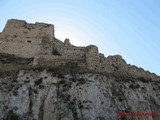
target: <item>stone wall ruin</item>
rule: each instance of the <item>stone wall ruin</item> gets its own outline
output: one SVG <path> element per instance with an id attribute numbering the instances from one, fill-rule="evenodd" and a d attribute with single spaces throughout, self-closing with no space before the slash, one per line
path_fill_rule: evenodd
<path id="1" fill-rule="evenodd" d="M 152 79 L 159 79 L 156 75 L 149 72 L 147 72 L 140 68 L 129 65 L 128 65 L 122 57 L 118 55 L 105 57 L 103 54 L 99 53 L 98 49 L 95 45 L 90 45 L 86 47 L 79 47 L 75 46 L 70 43 L 69 39 L 67 39 L 63 42 L 54 37 L 54 25 L 51 24 L 41 23 L 36 22 L 35 24 L 29 23 L 23 20 L 9 19 L 11 20 L 8 20 L 4 29 L 0 34 L 0 53 L 5 53 L 12 54 L 19 57 L 26 58 L 34 58 L 33 65 L 34 66 L 39 66 L 43 65 L 43 66 L 47 65 L 51 66 L 64 65 L 68 63 L 74 63 L 83 68 L 94 71 L 101 72 L 106 72 L 108 73 L 117 72 L 129 74 L 132 76 L 146 77 Z"/>

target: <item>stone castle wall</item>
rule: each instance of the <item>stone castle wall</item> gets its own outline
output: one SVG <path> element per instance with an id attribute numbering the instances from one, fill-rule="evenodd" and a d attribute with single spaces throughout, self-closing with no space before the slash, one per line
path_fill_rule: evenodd
<path id="1" fill-rule="evenodd" d="M 26 58 L 30 58 L 34 57 L 37 52 L 38 52 L 40 48 L 38 47 L 40 46 L 32 43 L 26 43 L 22 42 L 14 41 L 14 39 L 8 39 L 10 40 L 6 39 L 1 39 L 0 42 L 0 52 L 2 53 L 6 53 L 13 54 L 17 56 Z M 4 40 L 8 40 L 9 41 L 4 41 Z"/>
<path id="2" fill-rule="evenodd" d="M 4 29 L 0 35 L 0 52 L 13 54 L 19 56 L 19 57 L 30 58 L 35 56 L 36 54 L 40 49 L 40 44 L 44 41 L 52 41 L 52 39 L 54 36 L 54 26 L 49 24 L 38 23 L 34 24 L 29 24 L 24 21 L 20 20 L 8 20 L 8 21 Z"/>
<path id="3" fill-rule="evenodd" d="M 34 24 L 25 23 L 27 22 L 22 20 L 18 20 L 10 19 L 12 20 L 8 20 L 6 25 L 3 31 L 2 32 L 2 36 L 7 37 L 12 37 L 17 38 L 15 37 L 22 38 L 37 38 L 36 41 L 37 42 L 39 43 L 39 39 L 38 38 L 48 37 L 51 41 L 54 36 L 54 26 L 50 24 L 40 23 L 37 22 Z"/>
<path id="4" fill-rule="evenodd" d="M 99 71 L 100 63 L 100 59 L 98 49 L 96 46 L 92 45 L 88 46 L 87 45 L 86 52 L 86 60 L 87 68 L 91 70 Z"/>
<path id="5" fill-rule="evenodd" d="M 56 66 L 65 65 L 69 63 L 77 65 L 82 68 L 85 68 L 86 70 L 86 62 L 84 58 L 77 58 L 79 57 L 75 58 L 71 57 L 66 59 L 66 56 L 55 56 L 51 55 L 53 56 L 47 55 L 39 55 L 35 56 L 33 64 L 35 66 L 39 65 L 42 66 L 47 66 L 45 65 L 50 66 Z"/>
<path id="6" fill-rule="evenodd" d="M 123 74 L 128 74 L 132 76 L 142 77 L 142 76 L 147 78 L 154 79 L 159 79 L 155 75 L 145 71 L 143 69 L 139 68 L 129 65 L 124 61 L 122 57 L 118 55 L 105 57 L 104 55 L 98 52 L 98 48 L 94 45 L 90 45 L 86 47 L 79 47 L 72 45 L 69 41 L 69 39 L 67 39 L 63 42 L 54 37 L 54 26 L 50 24 L 39 23 L 31 24 L 25 22 L 27 21 L 19 20 L 15 20 L 11 19 L 13 20 L 8 20 L 8 21 L 4 29 L 0 35 L 0 53 L 7 53 L 15 55 L 19 57 L 26 58 L 30 58 L 34 57 L 33 65 L 36 66 L 42 65 L 56 66 L 60 65 L 64 65 L 68 63 L 74 63 L 83 68 L 85 68 L 94 71 L 111 73 L 115 72 Z"/>

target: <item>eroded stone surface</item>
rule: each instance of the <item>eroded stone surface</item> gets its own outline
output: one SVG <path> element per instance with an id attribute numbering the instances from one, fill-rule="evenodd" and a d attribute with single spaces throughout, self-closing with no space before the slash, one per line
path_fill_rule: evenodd
<path id="1" fill-rule="evenodd" d="M 15 72 L 5 73 L 1 74 L 0 81 L 0 119 L 7 119 L 14 120 L 14 118 L 22 120 L 86 120 L 126 120 L 131 118 L 126 118 L 117 116 L 116 112 L 147 112 L 160 112 L 160 96 L 159 92 L 160 88 L 160 82 L 140 80 L 133 78 L 125 76 L 113 75 L 103 75 L 99 74 L 87 73 L 79 74 L 81 73 L 71 74 L 59 74 L 54 71 L 48 70 L 44 70 L 40 71 L 36 70 L 21 70 L 15 74 Z M 153 120 L 152 116 L 144 118 L 146 120 Z M 137 117 L 132 117 L 131 116 L 132 120 L 137 120 Z M 142 116 L 141 119 L 144 119 Z"/>

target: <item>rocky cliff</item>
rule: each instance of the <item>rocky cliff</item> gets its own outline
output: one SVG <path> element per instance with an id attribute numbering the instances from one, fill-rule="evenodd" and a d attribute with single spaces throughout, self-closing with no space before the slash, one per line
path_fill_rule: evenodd
<path id="1" fill-rule="evenodd" d="M 106 57 L 102 54 L 98 52 L 98 48 L 94 45 L 90 45 L 86 47 L 78 47 L 71 45 L 68 39 L 63 42 L 54 37 L 54 27 L 53 25 L 41 23 L 29 24 L 24 21 L 16 20 L 9 20 L 6 25 L 2 33 L 0 33 L 0 120 L 160 120 L 160 96 L 159 92 L 160 88 L 160 77 L 155 74 L 133 65 L 130 65 L 119 55 L 110 56 Z"/>
<path id="2" fill-rule="evenodd" d="M 117 112 L 130 113 L 137 112 L 138 114 L 156 112 L 154 113 L 159 114 L 160 109 L 160 96 L 159 92 L 160 88 L 160 82 L 147 79 L 143 78 L 139 78 L 128 76 L 123 76 L 119 74 L 113 73 L 104 73 L 106 74 L 84 71 L 73 66 L 68 67 L 64 67 L 49 68 L 45 68 L 23 69 L 22 70 L 1 72 L 0 77 L 0 120 L 159 120 L 157 115 L 153 115 L 143 116 L 138 115 L 136 116 L 126 116 L 118 115 Z"/>

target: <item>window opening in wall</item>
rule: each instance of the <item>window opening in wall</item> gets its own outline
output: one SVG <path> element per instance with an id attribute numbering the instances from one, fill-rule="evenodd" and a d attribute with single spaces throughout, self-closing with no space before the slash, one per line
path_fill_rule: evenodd
<path id="1" fill-rule="evenodd" d="M 28 30 L 31 30 L 31 28 L 28 28 Z"/>
<path id="2" fill-rule="evenodd" d="M 31 41 L 29 40 L 26 41 L 29 43 L 31 43 Z"/>

